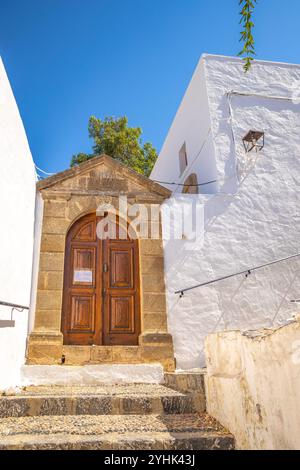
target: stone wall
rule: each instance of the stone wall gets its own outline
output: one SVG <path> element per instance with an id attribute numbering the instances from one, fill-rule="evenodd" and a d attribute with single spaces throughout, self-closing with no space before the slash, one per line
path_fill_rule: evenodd
<path id="1" fill-rule="evenodd" d="M 297 320 L 277 329 L 252 331 L 243 334 L 238 331 L 222 332 L 210 335 L 206 338 L 205 345 L 207 364 L 206 388 L 207 408 L 208 412 L 218 420 L 235 435 L 238 449 L 248 449 L 277 450 L 282 449 L 292 450 L 300 449 L 300 316 Z"/>
<path id="2" fill-rule="evenodd" d="M 60 364 L 64 355 L 65 364 L 114 363 L 160 362 L 168 370 L 174 370 L 173 343 L 167 329 L 163 248 L 161 239 L 139 239 L 141 310 L 141 333 L 138 346 L 116 346 L 112 347 L 102 346 L 63 346 L 63 339 L 61 329 L 65 243 L 67 233 L 72 224 L 85 214 L 96 212 L 98 207 L 103 204 L 111 204 L 118 212 L 118 197 L 120 193 L 127 195 L 129 204 L 141 202 L 147 207 L 154 202 L 160 204 L 168 192 L 161 187 L 162 195 L 149 191 L 154 183 L 142 177 L 105 157 L 96 158 L 74 169 L 66 170 L 67 178 L 59 174 L 48 182 L 44 180 L 38 187 L 44 200 L 44 204 L 39 261 L 39 268 L 35 312 L 34 327 L 29 338 L 27 364 Z M 109 186 L 105 187 L 105 181 L 109 181 Z"/>

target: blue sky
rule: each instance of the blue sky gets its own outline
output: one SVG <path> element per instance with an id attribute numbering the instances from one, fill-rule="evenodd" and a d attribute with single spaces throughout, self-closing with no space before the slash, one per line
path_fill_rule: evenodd
<path id="1" fill-rule="evenodd" d="M 235 55 L 239 50 L 239 31 L 238 0 L 16 0 L 0 0 L 0 50 L 24 123 L 34 160 L 38 166 L 49 172 L 55 172 L 68 168 L 73 152 L 90 151 L 91 143 L 87 134 L 88 117 L 93 114 L 98 117 L 128 115 L 130 125 L 143 127 L 143 141 L 150 141 L 159 150 L 200 56 L 203 52 L 228 55 Z M 299 63 L 300 31 L 300 0 L 259 0 L 255 17 L 255 31 L 257 58 L 262 59 Z"/>

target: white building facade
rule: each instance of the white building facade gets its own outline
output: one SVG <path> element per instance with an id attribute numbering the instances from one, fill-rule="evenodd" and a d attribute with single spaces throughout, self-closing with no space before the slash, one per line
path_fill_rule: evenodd
<path id="1" fill-rule="evenodd" d="M 1 218 L 0 245 L 0 301 L 29 307 L 30 297 L 34 228 L 35 193 L 36 173 L 30 150 L 20 115 L 3 64 L 0 58 L 0 152 L 1 174 L 0 196 Z M 0 390 L 20 384 L 20 368 L 25 360 L 25 352 L 28 323 L 28 309 L 12 311 L 12 307 L 0 305 Z"/>
<path id="2" fill-rule="evenodd" d="M 252 272 L 251 276 L 240 275 L 186 292 L 182 298 L 174 292 L 300 253 L 298 232 L 300 227 L 299 209 L 300 161 L 300 66 L 287 64 L 255 61 L 250 72 L 245 73 L 241 59 L 208 55 L 203 55 L 198 65 L 169 131 L 151 176 L 153 180 L 175 184 L 166 184 L 176 198 L 183 192 L 199 192 L 192 197 L 204 206 L 204 238 L 193 248 L 188 240 L 165 241 L 165 274 L 167 290 L 169 330 L 173 337 L 178 368 L 187 369 L 204 366 L 203 340 L 208 333 L 228 329 L 247 329 L 280 325 L 299 311 L 298 304 L 291 301 L 300 298 L 300 284 L 299 280 L 300 256 Z M 264 133 L 264 148 L 260 151 L 245 152 L 243 138 L 252 130 Z"/>

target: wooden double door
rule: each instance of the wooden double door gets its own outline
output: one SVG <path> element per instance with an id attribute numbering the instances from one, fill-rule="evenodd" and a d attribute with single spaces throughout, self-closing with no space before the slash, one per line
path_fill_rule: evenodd
<path id="1" fill-rule="evenodd" d="M 120 239 L 118 222 L 115 238 L 102 240 L 97 237 L 97 224 L 100 219 L 93 213 L 82 218 L 73 225 L 69 231 L 66 239 L 62 322 L 62 331 L 64 338 L 64 344 L 79 345 L 138 345 L 138 336 L 140 332 L 139 264 L 138 241 L 130 239 Z"/>

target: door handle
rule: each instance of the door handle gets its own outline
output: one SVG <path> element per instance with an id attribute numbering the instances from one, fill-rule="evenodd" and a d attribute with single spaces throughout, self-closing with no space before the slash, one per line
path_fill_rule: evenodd
<path id="1" fill-rule="evenodd" d="M 104 263 L 103 266 L 103 271 L 104 273 L 108 272 L 108 267 L 107 263 Z"/>

